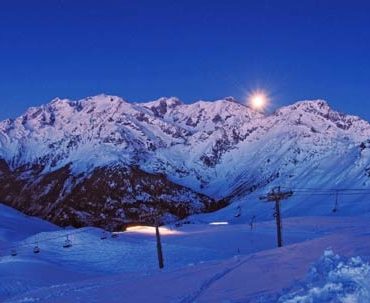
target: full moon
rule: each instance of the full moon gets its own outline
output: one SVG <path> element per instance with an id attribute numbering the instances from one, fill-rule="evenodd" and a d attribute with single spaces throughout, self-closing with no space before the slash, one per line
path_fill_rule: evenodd
<path id="1" fill-rule="evenodd" d="M 257 93 L 252 93 L 248 98 L 248 102 L 251 107 L 256 110 L 262 110 L 266 107 L 268 102 L 268 98 L 266 94 L 262 92 L 255 92 Z"/>

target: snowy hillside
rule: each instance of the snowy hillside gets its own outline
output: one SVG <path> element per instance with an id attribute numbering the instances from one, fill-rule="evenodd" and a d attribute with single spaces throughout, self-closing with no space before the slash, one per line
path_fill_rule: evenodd
<path id="1" fill-rule="evenodd" d="M 158 270 L 154 229 L 149 227 L 133 227 L 113 238 L 98 228 L 63 229 L 37 219 L 28 217 L 0 204 L 0 302 L 74 302 L 159 302 L 185 303 L 190 302 L 231 302 L 265 303 L 278 302 L 282 303 L 303 302 L 368 302 L 370 291 L 369 284 L 370 280 L 369 251 L 369 217 L 314 217 L 292 218 L 284 220 L 284 236 L 286 247 L 275 249 L 275 221 L 257 222 L 252 230 L 248 224 L 213 225 L 205 224 L 190 224 L 176 228 L 170 225 L 161 227 L 165 266 L 164 270 Z M 62 248 L 67 237 L 73 242 L 70 248 Z M 32 251 L 37 244 L 41 251 L 36 254 Z M 12 250 L 16 250 L 17 256 L 11 256 Z M 323 252 L 330 247 L 334 252 Z M 103 233 L 109 237 L 101 240 Z"/>
<path id="2" fill-rule="evenodd" d="M 77 101 L 56 99 L 44 106 L 31 108 L 22 116 L 14 120 L 0 122 L 0 199 L 9 204 L 29 214 L 37 215 L 59 224 L 80 226 L 89 225 L 116 227 L 128 222 L 138 222 L 154 220 L 150 215 L 154 209 L 162 214 L 162 221 L 181 219 L 189 215 L 220 209 L 231 203 L 231 208 L 241 204 L 250 214 L 257 213 L 262 216 L 265 212 L 255 197 L 275 186 L 322 188 L 369 188 L 370 174 L 370 124 L 357 117 L 344 115 L 332 110 L 325 101 L 304 101 L 282 108 L 269 115 L 264 115 L 229 98 L 212 102 L 201 101 L 191 104 L 184 104 L 176 98 L 164 98 L 146 103 L 129 103 L 116 96 L 101 95 Z M 297 195 L 289 205 L 289 215 L 322 214 L 329 208 L 316 208 L 302 202 L 306 199 Z M 350 198 L 345 204 L 346 214 L 363 212 L 367 207 L 352 207 Z"/>

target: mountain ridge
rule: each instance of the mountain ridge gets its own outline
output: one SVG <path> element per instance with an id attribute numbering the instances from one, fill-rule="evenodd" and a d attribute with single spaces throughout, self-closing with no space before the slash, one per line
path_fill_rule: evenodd
<path id="1" fill-rule="evenodd" d="M 240 203 L 250 193 L 265 190 L 275 185 L 310 183 L 321 172 L 332 174 L 328 171 L 331 162 L 345 159 L 350 163 L 335 179 L 316 181 L 315 186 L 336 186 L 343 184 L 344 176 L 353 174 L 358 186 L 368 186 L 370 124 L 356 116 L 346 115 L 333 110 L 325 100 L 308 100 L 285 106 L 270 114 L 264 114 L 238 102 L 230 97 L 216 101 L 200 101 L 186 105 L 175 97 L 165 97 L 150 102 L 130 103 L 119 97 L 103 94 L 79 100 L 55 99 L 48 104 L 30 108 L 17 119 L 0 121 L 0 184 L 9 189 L 0 191 L 1 200 L 24 211 L 44 217 L 63 225 L 106 224 L 91 218 L 98 215 L 100 209 L 118 218 L 119 225 L 126 221 L 141 221 L 140 215 L 133 216 L 134 202 L 140 195 L 135 186 L 142 186 L 160 175 L 158 186 L 163 192 L 154 192 L 147 187 L 146 196 L 136 211 L 148 214 L 162 204 L 163 221 L 180 219 L 188 215 L 220 209 L 231 202 Z M 112 175 L 127 171 L 116 180 L 116 185 L 98 195 L 92 206 L 86 200 L 83 207 L 72 196 L 80 196 L 80 184 L 105 187 Z M 33 187 L 36 192 L 30 204 L 25 202 Z M 68 214 L 59 214 L 65 202 L 69 209 Z M 10 189 L 15 183 L 22 199 Z M 122 184 L 131 179 L 131 185 L 122 190 Z M 170 193 L 159 185 L 166 183 L 171 188 Z M 167 203 L 162 195 L 171 195 Z M 93 215 L 89 213 L 89 208 L 97 209 Z M 178 211 L 171 207 L 171 203 L 177 205 Z M 183 198 L 176 202 L 176 195 Z M 112 166 L 117 170 L 112 174 Z"/>

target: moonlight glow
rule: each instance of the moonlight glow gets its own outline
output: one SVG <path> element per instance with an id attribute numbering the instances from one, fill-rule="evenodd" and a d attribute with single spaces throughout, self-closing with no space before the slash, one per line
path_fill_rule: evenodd
<path id="1" fill-rule="evenodd" d="M 264 110 L 268 104 L 269 99 L 265 92 L 258 91 L 259 92 L 254 92 L 250 94 L 248 98 L 248 102 L 251 107 L 256 110 Z"/>

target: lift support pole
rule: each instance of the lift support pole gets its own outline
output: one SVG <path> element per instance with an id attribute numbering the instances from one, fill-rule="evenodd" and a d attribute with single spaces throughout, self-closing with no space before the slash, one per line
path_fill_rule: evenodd
<path id="1" fill-rule="evenodd" d="M 159 230 L 159 226 L 160 225 L 156 224 L 155 229 L 156 229 L 156 233 L 157 249 L 158 261 L 159 267 L 160 269 L 164 268 L 164 264 L 163 255 L 161 239 Z"/>
<path id="2" fill-rule="evenodd" d="M 261 196 L 260 199 L 269 202 L 275 202 L 275 212 L 274 216 L 276 220 L 277 234 L 277 244 L 278 248 L 283 246 L 282 233 L 282 222 L 281 218 L 280 201 L 287 199 L 293 195 L 292 191 L 281 192 L 280 187 L 278 187 L 273 189 L 265 196 Z"/>

